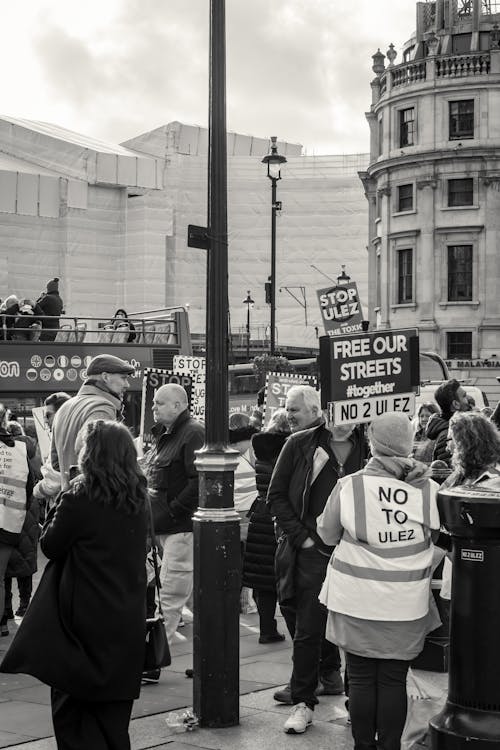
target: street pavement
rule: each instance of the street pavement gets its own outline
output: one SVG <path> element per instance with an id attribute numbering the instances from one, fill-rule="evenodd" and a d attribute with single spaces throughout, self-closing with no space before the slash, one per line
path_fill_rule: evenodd
<path id="1" fill-rule="evenodd" d="M 322 696 L 314 714 L 314 722 L 304 735 L 287 735 L 282 728 L 290 709 L 272 700 L 276 687 L 287 683 L 291 672 L 291 644 L 288 634 L 285 642 L 267 645 L 259 644 L 258 614 L 240 615 L 240 724 L 236 727 L 221 729 L 196 729 L 186 732 L 183 726 L 175 726 L 184 712 L 192 708 L 192 680 L 185 677 L 185 669 L 192 667 L 193 627 L 186 616 L 186 625 L 176 633 L 176 642 L 172 648 L 172 665 L 163 670 L 159 683 L 143 685 L 139 699 L 135 702 L 130 730 L 133 750 L 161 749 L 184 750 L 195 748 L 215 750 L 289 750 L 294 743 L 303 750 L 350 750 L 353 744 L 345 706 L 345 696 Z M 0 748 L 14 747 L 18 750 L 56 750 L 51 719 L 49 689 L 31 676 L 0 674 Z M 447 681 L 447 675 L 419 671 L 429 685 L 435 685 L 444 697 Z M 19 621 L 9 621 L 10 636 L 0 638 L 0 660 L 12 640 Z M 278 617 L 279 632 L 287 633 L 283 619 Z M 35 586 L 45 565 L 41 558 Z M 40 633 L 40 648 L 43 649 L 43 633 Z M 14 608 L 18 604 L 15 595 Z"/>

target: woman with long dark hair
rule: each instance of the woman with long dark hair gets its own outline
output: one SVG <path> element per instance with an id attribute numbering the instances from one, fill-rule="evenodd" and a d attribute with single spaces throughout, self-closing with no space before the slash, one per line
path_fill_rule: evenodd
<path id="1" fill-rule="evenodd" d="M 83 445 L 79 457 L 80 474 L 62 495 L 48 516 L 41 537 L 41 548 L 49 560 L 38 589 L 0 669 L 6 672 L 26 672 L 50 685 L 54 729 L 59 750 L 129 750 L 128 728 L 133 701 L 139 694 L 144 659 L 146 574 L 145 564 L 147 528 L 146 481 L 139 467 L 132 438 L 126 427 L 116 422 L 99 420 L 88 424 L 82 430 Z"/>

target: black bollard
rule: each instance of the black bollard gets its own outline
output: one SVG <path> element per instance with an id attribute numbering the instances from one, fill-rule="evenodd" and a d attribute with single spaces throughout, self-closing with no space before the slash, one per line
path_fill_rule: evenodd
<path id="1" fill-rule="evenodd" d="M 450 619 L 450 643 L 448 696 L 445 708 L 430 722 L 432 750 L 453 750 L 500 749 L 500 584 L 500 493 L 494 490 L 457 487 L 438 492 L 438 503 L 441 519 L 445 527 L 452 534 L 453 546 L 452 554 L 453 580 Z"/>

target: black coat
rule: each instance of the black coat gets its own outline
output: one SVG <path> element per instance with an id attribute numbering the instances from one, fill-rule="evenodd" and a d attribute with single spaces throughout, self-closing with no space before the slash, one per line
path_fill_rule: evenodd
<path id="1" fill-rule="evenodd" d="M 53 316 L 55 320 L 43 319 L 43 329 L 57 329 L 59 325 L 59 316 L 62 314 L 64 305 L 61 297 L 58 292 L 54 291 L 43 295 L 37 300 L 37 304 L 42 312 L 44 316 Z"/>
<path id="2" fill-rule="evenodd" d="M 30 674 L 47 684 L 80 699 L 91 701 L 131 700 L 139 696 L 144 659 L 146 603 L 146 578 L 145 567 L 147 520 L 146 512 L 130 515 L 93 500 L 81 486 L 76 486 L 62 495 L 59 502 L 49 514 L 42 533 L 41 546 L 49 561 L 33 599 L 0 668 L 2 672 Z"/>
<path id="3" fill-rule="evenodd" d="M 252 446 L 255 457 L 255 468 L 258 496 L 250 511 L 250 519 L 244 557 L 243 570 L 243 585 L 258 590 L 276 590 L 276 584 L 274 566 L 274 560 L 276 548 L 276 540 L 273 520 L 266 503 L 267 491 L 274 466 L 288 435 L 281 433 L 261 432 L 252 437 Z"/>
<path id="4" fill-rule="evenodd" d="M 426 430 L 426 435 L 429 439 L 434 440 L 434 449 L 432 457 L 432 460 L 443 460 L 450 468 L 451 464 L 451 456 L 447 446 L 447 438 L 449 423 L 449 418 L 447 419 L 438 415 L 429 420 Z"/>
<path id="5" fill-rule="evenodd" d="M 38 542 L 40 534 L 40 508 L 39 501 L 32 495 L 28 501 L 27 511 L 18 545 L 12 550 L 5 575 L 6 577 L 15 578 L 25 577 L 33 575 L 37 570 L 37 562 Z"/>

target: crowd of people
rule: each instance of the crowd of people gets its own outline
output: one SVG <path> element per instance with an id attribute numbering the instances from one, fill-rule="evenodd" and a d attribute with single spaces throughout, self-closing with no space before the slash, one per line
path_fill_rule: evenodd
<path id="1" fill-rule="evenodd" d="M 332 425 L 322 409 L 318 390 L 302 384 L 289 388 L 284 408 L 276 410 L 264 426 L 262 398 L 251 418 L 244 414 L 230 415 L 229 441 L 238 454 L 233 496 L 241 523 L 242 584 L 252 590 L 259 614 L 259 643 L 281 643 L 286 636 L 277 629 L 276 608 L 278 603 L 293 647 L 290 680 L 273 694 L 275 701 L 292 706 L 283 728 L 289 734 L 303 734 L 313 722 L 314 708 L 323 695 L 347 695 L 355 749 L 398 750 L 406 716 L 406 678 L 410 662 L 421 652 L 426 635 L 441 624 L 430 588 L 434 564 L 450 549 L 449 537 L 440 530 L 435 470 L 445 468 L 446 484 L 500 488 L 500 436 L 497 428 L 498 410 L 487 416 L 474 408 L 460 382 L 450 379 L 436 390 L 434 403 L 422 403 L 414 423 L 403 413 L 386 413 L 368 425 Z M 143 672 L 146 619 L 161 605 L 167 638 L 171 645 L 193 592 L 193 514 L 198 504 L 198 475 L 194 457 L 204 443 L 204 426 L 190 416 L 187 392 L 176 383 L 158 387 L 153 400 L 153 446 L 140 458 L 129 431 L 122 423 L 123 397 L 135 368 L 113 355 L 98 355 L 89 363 L 86 381 L 75 396 L 57 392 L 46 399 L 43 412 L 51 437 L 51 449 L 42 466 L 36 465 L 34 446 L 0 404 L 0 607 L 2 635 L 8 634 L 8 622 L 15 614 L 21 622 L 0 667 L 0 671 L 31 674 L 50 686 L 53 723 L 59 748 L 129 749 L 128 729 L 133 701 L 139 695 L 141 683 L 159 681 L 160 669 Z M 147 564 L 150 516 L 162 549 L 160 603 L 156 602 Z M 32 582 L 42 519 L 40 546 L 49 562 L 32 597 Z M 450 597 L 450 562 L 446 560 L 442 595 Z M 12 611 L 12 581 L 18 579 L 19 609 Z M 39 632 L 44 632 L 43 650 L 39 648 Z"/>
<path id="2" fill-rule="evenodd" d="M 26 298 L 21 298 L 14 294 L 8 295 L 0 305 L 1 334 L 3 340 L 20 340 L 28 341 L 36 339 L 44 341 L 54 341 L 59 325 L 60 316 L 64 314 L 64 304 L 59 292 L 59 278 L 53 278 L 46 284 L 46 291 L 41 294 L 36 301 Z"/>

